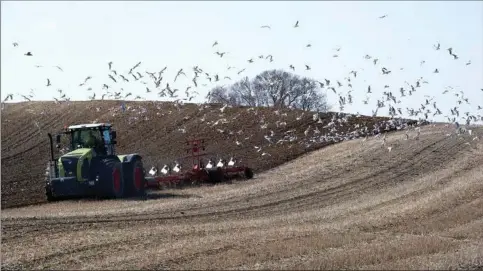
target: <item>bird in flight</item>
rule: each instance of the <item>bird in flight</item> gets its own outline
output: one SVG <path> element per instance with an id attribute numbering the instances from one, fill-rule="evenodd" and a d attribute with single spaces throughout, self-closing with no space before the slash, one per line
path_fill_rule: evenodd
<path id="1" fill-rule="evenodd" d="M 184 74 L 182 67 L 178 72 L 176 76 L 175 77 L 174 82 L 176 82 L 176 80 L 178 77 L 178 76 L 182 74 L 186 76 L 185 72 Z"/>
<path id="2" fill-rule="evenodd" d="M 4 102 L 10 99 L 11 101 L 13 98 L 13 94 L 8 94 L 7 97 L 2 101 Z"/>
<path id="3" fill-rule="evenodd" d="M 264 25 L 260 27 L 262 28 L 266 28 L 270 29 L 272 28 L 268 25 Z"/>
<path id="4" fill-rule="evenodd" d="M 109 74 L 108 77 L 114 81 L 115 82 L 117 82 L 113 76 Z"/>
<path id="5" fill-rule="evenodd" d="M 379 19 L 382 19 L 387 17 L 387 14 L 384 15 L 379 17 Z"/>
<path id="6" fill-rule="evenodd" d="M 28 52 L 23 55 L 29 56 L 33 56 L 31 52 Z"/>
<path id="7" fill-rule="evenodd" d="M 226 54 L 228 52 L 215 52 L 215 54 L 220 55 L 218 56 L 223 57 L 225 53 Z"/>
<path id="8" fill-rule="evenodd" d="M 18 47 L 18 43 L 16 42 L 14 42 L 13 45 L 14 47 Z"/>
<path id="9" fill-rule="evenodd" d="M 299 22 L 298 20 L 294 26 L 294 28 L 300 27 L 299 26 Z"/>

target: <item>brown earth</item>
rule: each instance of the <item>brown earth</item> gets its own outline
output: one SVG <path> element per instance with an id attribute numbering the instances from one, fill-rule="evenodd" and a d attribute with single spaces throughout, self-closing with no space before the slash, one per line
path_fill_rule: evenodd
<path id="1" fill-rule="evenodd" d="M 65 104 L 56 104 L 52 102 L 29 102 L 13 104 L 5 104 L 5 109 L 1 113 L 2 124 L 1 129 L 1 209 L 45 202 L 44 181 L 45 166 L 51 156 L 47 132 L 55 133 L 67 125 L 96 122 L 111 122 L 118 132 L 118 153 L 141 153 L 147 171 L 154 165 L 159 167 L 166 163 L 172 163 L 176 160 L 185 166 L 190 166 L 191 161 L 183 158 L 187 155 L 185 140 L 191 137 L 207 138 L 207 151 L 213 159 L 222 157 L 228 159 L 232 156 L 237 157 L 240 163 L 253 168 L 257 172 L 272 168 L 295 158 L 305 153 L 332 143 L 328 142 L 306 145 L 310 137 L 315 136 L 311 130 L 309 137 L 303 133 L 309 125 L 318 127 L 322 135 L 346 134 L 367 126 L 371 135 L 374 122 L 382 122 L 386 118 L 352 117 L 346 123 L 336 124 L 337 131 L 329 132 L 330 128 L 322 128 L 330 122 L 333 114 L 326 114 L 321 116 L 323 123 L 313 122 L 313 114 L 305 112 L 301 119 L 296 119 L 303 114 L 298 110 L 280 110 L 277 115 L 274 109 L 266 108 L 249 109 L 245 108 L 227 108 L 221 113 L 221 105 L 213 105 L 209 107 L 202 107 L 192 104 L 177 106 L 171 103 L 155 102 L 126 102 L 126 112 L 121 111 L 121 101 L 90 101 Z M 263 137 L 274 132 L 273 141 L 275 143 L 284 136 L 286 131 L 296 128 L 297 139 L 292 142 L 285 142 L 281 144 L 271 144 Z M 276 121 L 286 122 L 285 126 L 277 125 Z M 262 146 L 262 151 L 257 152 L 255 146 Z M 186 134 L 177 130 L 185 127 Z M 265 151 L 272 156 L 261 156 Z M 359 128 L 354 127 L 355 123 L 360 124 Z M 268 123 L 266 129 L 261 126 Z M 222 129 L 226 133 L 221 133 L 218 129 Z M 240 146 L 235 143 L 238 139 Z"/>
<path id="2" fill-rule="evenodd" d="M 68 201 L 2 210 L 2 269 L 246 269 L 380 269 L 483 269 L 483 151 L 482 128 L 473 128 L 473 135 L 455 135 L 454 129 L 440 125 L 422 127 L 419 140 L 415 139 L 416 131 L 410 131 L 408 141 L 403 131 L 389 134 L 384 145 L 381 138 L 358 139 L 332 145 L 256 175 L 255 179 L 207 187 L 194 187 L 180 190 L 154 192 L 148 200 Z"/>

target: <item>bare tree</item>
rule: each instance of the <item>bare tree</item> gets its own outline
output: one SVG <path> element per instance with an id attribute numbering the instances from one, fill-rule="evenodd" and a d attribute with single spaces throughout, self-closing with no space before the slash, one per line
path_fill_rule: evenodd
<path id="1" fill-rule="evenodd" d="M 246 77 L 234 84 L 229 89 L 218 87 L 214 88 L 210 93 L 209 102 L 220 103 L 226 103 L 231 105 L 262 106 L 282 108 L 291 107 L 306 110 L 325 112 L 328 110 L 326 96 L 320 89 L 317 81 L 303 77 L 281 70 L 269 70 L 261 73 L 251 80 Z"/>
<path id="2" fill-rule="evenodd" d="M 228 89 L 223 86 L 217 86 L 214 88 L 208 93 L 207 98 L 209 102 L 218 103 L 224 103 L 232 105 L 236 105 L 236 101 L 235 104 L 230 104 L 230 98 L 228 94 Z"/>

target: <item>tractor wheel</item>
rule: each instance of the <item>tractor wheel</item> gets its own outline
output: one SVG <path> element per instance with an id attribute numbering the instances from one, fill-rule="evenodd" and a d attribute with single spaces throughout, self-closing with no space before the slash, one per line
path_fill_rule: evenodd
<path id="1" fill-rule="evenodd" d="M 253 171 L 251 170 L 253 169 L 251 169 L 247 167 L 246 169 L 245 167 L 244 174 L 246 179 L 252 179 L 254 175 Z"/>
<path id="2" fill-rule="evenodd" d="M 224 173 L 222 168 L 218 166 L 216 170 L 211 170 L 207 173 L 209 173 L 209 178 L 210 182 L 215 183 L 219 183 L 223 181 L 224 179 Z"/>
<path id="3" fill-rule="evenodd" d="M 125 190 L 127 195 L 136 197 L 141 196 L 145 196 L 145 183 L 146 185 L 145 177 L 145 173 L 142 161 L 138 159 L 136 159 L 128 165 L 129 172 L 126 172 L 125 179 L 125 186 L 126 186 Z"/>
<path id="4" fill-rule="evenodd" d="M 115 158 L 106 158 L 100 161 L 99 176 L 101 184 L 102 189 L 101 196 L 109 198 L 121 198 L 125 196 L 124 181 L 121 162 Z"/>
<path id="5" fill-rule="evenodd" d="M 58 198 L 54 196 L 51 190 L 51 186 L 50 185 L 46 185 L 45 187 L 46 197 L 48 202 L 54 202 L 58 200 Z"/>

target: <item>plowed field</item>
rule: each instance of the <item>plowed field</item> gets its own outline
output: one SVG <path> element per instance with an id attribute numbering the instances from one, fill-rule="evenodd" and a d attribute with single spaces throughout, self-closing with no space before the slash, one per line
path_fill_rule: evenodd
<path id="1" fill-rule="evenodd" d="M 268 108 L 251 109 L 247 108 L 223 108 L 219 105 L 201 106 L 189 104 L 175 106 L 171 103 L 135 102 L 126 102 L 125 111 L 122 110 L 120 101 L 91 101 L 57 105 L 53 102 L 35 102 L 8 104 L 2 112 L 1 171 L 2 208 L 41 203 L 45 201 L 44 182 L 45 169 L 50 156 L 50 148 L 47 132 L 55 133 L 67 125 L 96 122 L 110 122 L 118 132 L 118 141 L 117 150 L 119 154 L 130 153 L 141 153 L 147 172 L 153 166 L 162 166 L 166 163 L 173 164 L 175 160 L 188 167 L 192 161 L 186 158 L 186 140 L 193 138 L 206 138 L 206 153 L 213 159 L 236 157 L 240 163 L 251 167 L 257 172 L 271 168 L 293 159 L 309 151 L 334 143 L 332 139 L 319 143 L 311 142 L 312 138 L 322 135 L 333 136 L 337 142 L 352 132 L 368 127 L 371 135 L 374 123 L 382 123 L 381 132 L 386 128 L 385 118 L 353 117 L 342 123 L 337 122 L 334 127 L 323 128 L 331 121 L 333 114 L 321 115 L 321 123 L 313 120 L 313 114 L 296 110 L 282 110 L 278 111 Z M 311 125 L 310 133 L 306 136 L 303 132 Z M 320 134 L 314 134 L 313 130 L 316 125 Z M 264 136 L 271 136 L 271 144 Z M 286 141 L 277 142 L 285 137 Z M 255 150 L 255 146 L 263 148 Z"/>
<path id="2" fill-rule="evenodd" d="M 259 129 L 261 119 L 272 124 L 280 117 L 270 109 L 249 111 L 242 109 L 227 108 L 222 117 L 218 106 L 205 121 L 221 118 L 231 119 L 240 113 L 238 120 L 219 127 L 201 124 L 199 135 L 212 137 L 215 144 L 210 151 L 217 150 L 240 156 L 259 172 L 254 179 L 210 186 L 153 192 L 147 200 L 86 200 L 39 204 L 2 210 L 2 269 L 26 268 L 31 269 L 330 269 L 483 269 L 483 145 L 481 128 L 474 128 L 471 135 L 456 135 L 453 128 L 437 125 L 423 126 L 418 140 L 415 131 L 409 131 L 407 140 L 404 131 L 387 134 L 385 145 L 381 137 L 361 138 L 336 144 L 318 143 L 306 148 L 307 137 L 304 132 L 308 125 L 319 125 L 323 135 L 333 128 L 323 128 L 332 118 L 325 115 L 323 124 L 317 124 L 309 114 L 297 121 L 300 111 L 287 113 L 286 127 Z M 204 117 L 198 108 L 173 110 L 170 118 L 166 109 L 158 110 L 166 116 L 156 115 L 154 105 L 147 120 L 128 123 L 128 118 L 113 116 L 105 109 L 100 113 L 94 108 L 81 115 L 73 114 L 86 103 L 60 109 L 53 107 L 43 117 L 22 112 L 33 105 L 12 105 L 2 113 L 2 204 L 31 204 L 42 201 L 42 178 L 44 163 L 36 160 L 48 160 L 48 148 L 45 143 L 45 135 L 38 135 L 29 123 L 35 119 L 41 122 L 41 129 L 61 128 L 60 122 L 77 122 L 98 116 L 99 121 L 110 120 L 118 129 L 121 152 L 139 152 L 151 159 L 147 163 L 165 163 L 156 159 L 157 152 L 164 151 L 165 160 L 179 159 L 177 150 L 171 142 L 184 140 L 185 134 L 177 135 L 176 128 L 186 126 L 188 131 L 198 125 L 193 116 Z M 262 135 L 294 129 L 298 130 L 298 139 L 290 143 L 268 145 Z M 375 120 L 353 117 L 344 124 L 337 124 L 339 135 L 354 130 L 355 124 L 364 121 L 373 124 Z M 254 144 L 262 145 L 263 151 L 273 156 L 262 156 L 253 149 Z M 233 130 L 235 135 L 218 133 L 217 128 Z M 324 144 L 328 146 L 293 159 Z M 182 121 L 185 114 L 191 114 L 191 120 Z M 243 140 L 244 146 L 233 144 L 237 140 Z M 235 133 L 242 127 L 244 137 Z M 48 105 L 37 103 L 38 110 Z"/>

